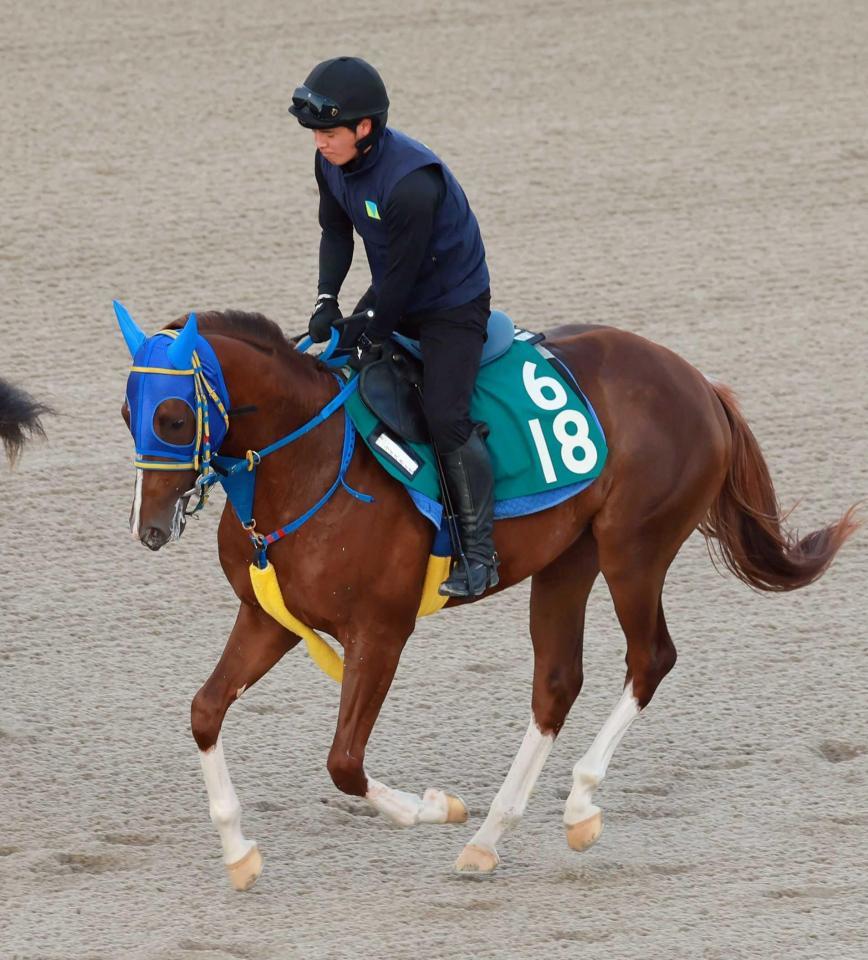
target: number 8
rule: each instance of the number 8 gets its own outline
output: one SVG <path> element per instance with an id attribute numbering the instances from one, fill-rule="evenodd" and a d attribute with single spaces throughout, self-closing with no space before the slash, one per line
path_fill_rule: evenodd
<path id="1" fill-rule="evenodd" d="M 579 411 L 567 409 L 562 411 L 556 416 L 552 426 L 555 437 L 561 445 L 561 457 L 567 469 L 575 473 L 584 473 L 590 471 L 596 464 L 598 457 L 597 449 L 589 437 L 589 425 L 587 419 Z M 584 451 L 584 455 L 581 459 L 577 459 L 574 452 L 577 448 Z M 576 427 L 575 432 L 569 432 L 566 428 L 570 423 Z"/>

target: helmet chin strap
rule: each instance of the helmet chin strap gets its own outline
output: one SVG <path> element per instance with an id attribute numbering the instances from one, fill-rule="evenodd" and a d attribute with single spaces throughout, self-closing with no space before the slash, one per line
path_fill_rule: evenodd
<path id="1" fill-rule="evenodd" d="M 360 155 L 364 155 L 374 145 L 381 135 L 383 129 L 378 123 L 372 130 L 370 134 L 357 140 L 355 145 Z"/>

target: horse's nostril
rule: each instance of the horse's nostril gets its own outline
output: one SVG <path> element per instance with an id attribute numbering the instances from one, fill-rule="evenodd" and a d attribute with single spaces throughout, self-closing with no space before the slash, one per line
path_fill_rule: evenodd
<path id="1" fill-rule="evenodd" d="M 143 533 L 141 537 L 141 542 L 153 551 L 159 550 L 167 542 L 168 537 L 165 533 L 154 527 L 148 527 Z"/>

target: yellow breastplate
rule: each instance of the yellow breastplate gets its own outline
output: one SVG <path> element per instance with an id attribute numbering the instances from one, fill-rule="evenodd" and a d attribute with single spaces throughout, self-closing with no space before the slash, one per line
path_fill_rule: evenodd
<path id="1" fill-rule="evenodd" d="M 304 640 L 309 655 L 321 670 L 334 680 L 340 683 L 343 677 L 343 659 L 317 632 L 297 619 L 286 607 L 274 567 L 268 561 L 262 570 L 255 563 L 249 566 L 251 581 L 258 604 L 280 624 Z M 438 589 L 448 576 L 452 558 L 430 555 L 417 618 L 438 612 L 449 598 L 439 595 Z"/>

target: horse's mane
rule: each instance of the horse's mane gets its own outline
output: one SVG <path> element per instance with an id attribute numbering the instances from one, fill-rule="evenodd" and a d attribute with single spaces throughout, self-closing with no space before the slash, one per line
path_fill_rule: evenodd
<path id="1" fill-rule="evenodd" d="M 294 342 L 287 338 L 278 324 L 259 313 L 250 313 L 234 310 L 210 311 L 195 314 L 200 332 L 218 334 L 240 340 L 267 354 L 276 354 L 288 359 L 297 355 Z M 170 329 L 179 329 L 186 323 L 187 317 L 183 316 L 168 325 Z"/>

